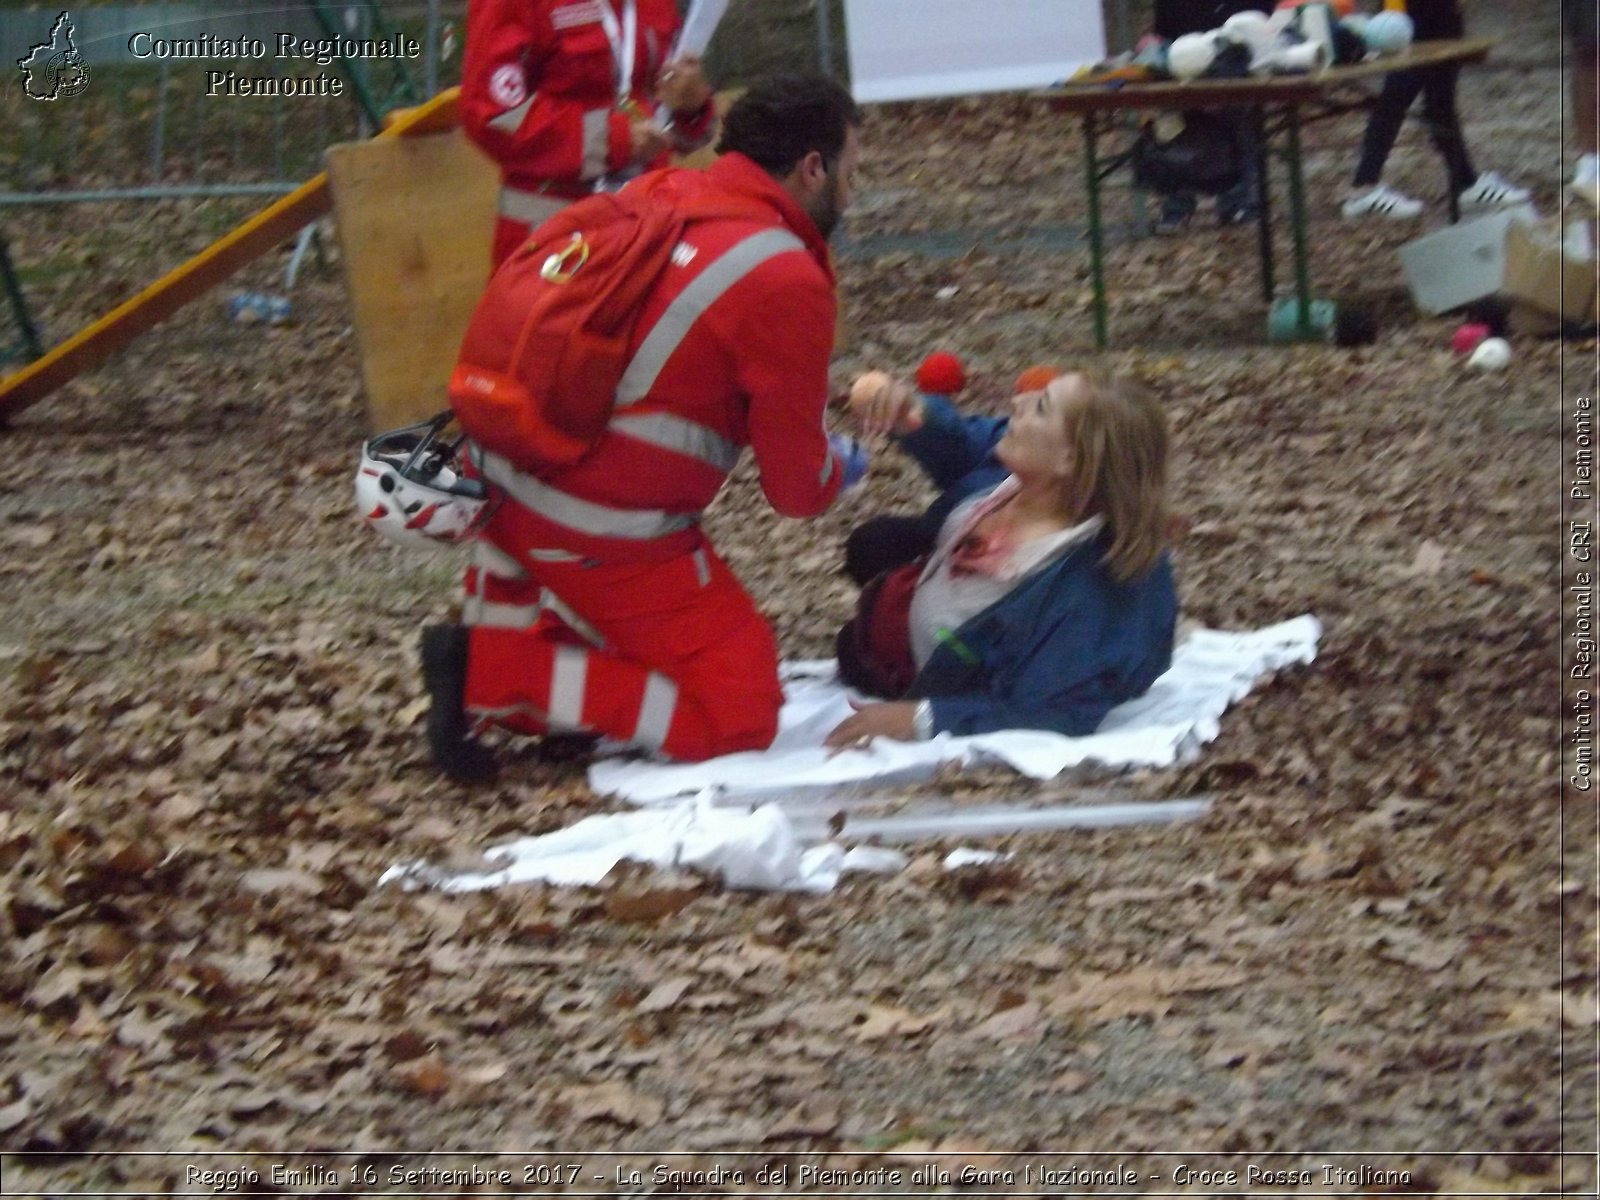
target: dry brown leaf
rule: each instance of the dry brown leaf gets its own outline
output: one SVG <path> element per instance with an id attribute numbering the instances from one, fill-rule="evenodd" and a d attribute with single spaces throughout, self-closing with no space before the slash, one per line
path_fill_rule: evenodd
<path id="1" fill-rule="evenodd" d="M 971 1031 L 973 1036 L 989 1040 L 1002 1041 L 1015 1041 L 1039 1037 L 1044 1033 L 1047 1023 L 1042 1006 L 1036 1002 L 1030 1001 L 1000 1011 L 982 1022 Z"/>
<path id="2" fill-rule="evenodd" d="M 1550 991 L 1517 998 L 1506 1006 L 1504 1018 L 1506 1025 L 1513 1029 L 1527 1029 L 1548 1030 L 1564 1025 L 1569 1028 L 1588 1029 L 1600 1024 L 1600 1005 L 1593 994 Z"/>
<path id="3" fill-rule="evenodd" d="M 701 888 L 664 888 L 640 892 L 615 891 L 607 894 L 605 905 L 608 915 L 618 922 L 655 923 L 682 910 L 701 894 Z"/>
<path id="4" fill-rule="evenodd" d="M 626 1127 L 651 1128 L 661 1121 L 665 1107 L 659 1098 L 620 1081 L 610 1081 L 602 1084 L 569 1086 L 562 1094 L 562 1098 L 569 1104 L 574 1118 L 579 1121 L 607 1120 Z"/>
<path id="5" fill-rule="evenodd" d="M 763 1137 L 763 1141 L 775 1141 L 789 1138 L 825 1136 L 833 1132 L 839 1125 L 839 1109 L 836 1102 L 827 1098 L 815 1098 L 802 1101 L 789 1110 L 769 1127 Z"/>
<path id="6" fill-rule="evenodd" d="M 1091 1073 L 1076 1069 L 1069 1069 L 1058 1074 L 1052 1082 L 1051 1089 L 1064 1094 L 1073 1094 L 1084 1090 L 1093 1085 L 1098 1077 Z"/>
<path id="7" fill-rule="evenodd" d="M 1378 956 L 1389 961 L 1405 964 L 1430 973 L 1440 971 L 1457 960 L 1465 948 L 1464 941 L 1454 938 L 1429 938 L 1408 930 L 1394 929 L 1379 935 L 1373 944 Z"/>
<path id="8" fill-rule="evenodd" d="M 868 1008 L 865 1019 L 856 1025 L 853 1032 L 858 1040 L 869 1041 L 912 1036 L 928 1029 L 942 1017 L 942 1012 L 919 1015 L 906 1010 L 892 1007 L 873 1005 Z"/>
<path id="9" fill-rule="evenodd" d="M 463 1083 L 481 1086 L 495 1083 L 506 1077 L 509 1072 L 507 1065 L 502 1062 L 482 1065 L 461 1070 L 457 1076 Z"/>
<path id="10" fill-rule="evenodd" d="M 451 1073 L 443 1060 L 436 1055 L 430 1055 L 403 1063 L 392 1069 L 392 1077 L 402 1090 L 424 1097 L 439 1098 L 451 1087 Z"/>
<path id="11" fill-rule="evenodd" d="M 664 1011 L 675 1006 L 689 989 L 694 985 L 695 980 L 688 976 L 682 976 L 659 984 L 654 988 L 638 1003 L 636 1012 L 645 1013 Z"/>
<path id="12" fill-rule="evenodd" d="M 0 1107 L 0 1133 L 7 1133 L 19 1127 L 31 1114 L 33 1106 L 25 1096 L 15 1101 Z"/>
<path id="13" fill-rule="evenodd" d="M 151 1019 L 136 1007 L 117 1024 L 116 1038 L 121 1044 L 138 1049 L 148 1054 L 163 1049 L 166 1045 L 166 1029 L 171 1022 L 164 1019 Z"/>
<path id="14" fill-rule="evenodd" d="M 246 871 L 239 877 L 239 885 L 243 890 L 263 894 L 286 892 L 314 897 L 323 890 L 324 884 L 320 878 L 306 871 L 288 868 L 255 868 Z"/>
<path id="15" fill-rule="evenodd" d="M 432 1045 L 432 1039 L 410 1029 L 397 1032 L 383 1042 L 385 1056 L 393 1063 L 402 1063 L 421 1058 L 428 1053 Z"/>
<path id="16" fill-rule="evenodd" d="M 1425 540 L 1418 546 L 1413 559 L 1407 570 L 1407 574 L 1430 576 L 1438 574 L 1447 559 L 1447 552 L 1445 548 L 1432 540 Z"/>
<path id="17" fill-rule="evenodd" d="M 0 528 L 0 535 L 6 542 L 28 549 L 37 550 L 48 546 L 55 538 L 55 530 L 49 526 L 33 524 L 9 524 Z"/>

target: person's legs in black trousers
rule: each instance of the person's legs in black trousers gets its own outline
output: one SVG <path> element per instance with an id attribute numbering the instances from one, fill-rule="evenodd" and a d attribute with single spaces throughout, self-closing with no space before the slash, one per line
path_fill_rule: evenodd
<path id="1" fill-rule="evenodd" d="M 1262 147 L 1258 136 L 1257 115 L 1253 109 L 1224 109 L 1222 115 L 1229 125 L 1239 165 L 1239 181 L 1216 196 L 1216 208 L 1219 222 L 1224 225 L 1249 223 L 1256 220 L 1258 212 L 1258 183 L 1262 166 Z"/>
<path id="2" fill-rule="evenodd" d="M 1386 76 L 1381 90 L 1369 113 L 1351 193 L 1342 206 L 1341 213 L 1347 219 L 1373 217 L 1396 219 L 1414 218 L 1423 212 L 1423 204 L 1384 185 L 1379 181 L 1410 106 L 1425 86 L 1424 72 L 1399 70 Z"/>
<path id="3" fill-rule="evenodd" d="M 1478 176 L 1471 162 L 1463 137 L 1456 102 L 1458 68 L 1452 64 L 1418 72 L 1422 77 L 1423 116 L 1432 143 L 1444 159 L 1448 178 L 1449 195 L 1455 196 L 1465 191 L 1475 183 Z"/>
<path id="4" fill-rule="evenodd" d="M 1424 88 L 1424 72 L 1402 71 L 1387 74 L 1382 89 L 1369 114 L 1353 184 L 1356 189 L 1373 187 L 1379 183 L 1385 166 L 1411 104 Z"/>
<path id="5" fill-rule="evenodd" d="M 1452 64 L 1424 71 L 1423 114 L 1431 141 L 1445 161 L 1453 218 L 1462 210 L 1480 211 L 1519 205 L 1530 199 L 1528 191 L 1506 181 L 1492 171 L 1480 173 L 1475 169 L 1466 147 L 1456 106 L 1456 91 L 1459 68 Z"/>

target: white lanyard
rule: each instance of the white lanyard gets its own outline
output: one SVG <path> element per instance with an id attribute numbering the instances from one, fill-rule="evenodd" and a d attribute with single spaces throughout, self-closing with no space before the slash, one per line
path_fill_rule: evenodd
<path id="1" fill-rule="evenodd" d="M 626 101 L 631 95 L 637 40 L 637 19 L 636 0 L 624 0 L 622 7 L 622 19 L 620 23 L 608 0 L 596 0 L 601 10 L 601 24 L 612 49 L 617 81 L 617 93 L 619 100 Z"/>

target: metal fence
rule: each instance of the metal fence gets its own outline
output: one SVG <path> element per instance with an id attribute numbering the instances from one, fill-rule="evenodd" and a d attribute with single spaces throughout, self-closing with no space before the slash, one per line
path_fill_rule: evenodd
<path id="1" fill-rule="evenodd" d="M 461 24 L 466 1 L 403 0 L 384 3 L 224 0 L 220 3 L 10 9 L 0 12 L 0 56 L 19 67 L 41 46 L 35 71 L 60 70 L 63 55 L 77 58 L 70 88 L 54 80 L 58 95 L 22 69 L 9 70 L 3 91 L 6 120 L 0 123 L 0 205 L 283 192 L 319 171 L 326 146 L 366 134 L 383 109 L 417 100 L 448 81 L 454 62 L 443 44 Z M 403 37 L 410 55 L 373 58 L 314 51 L 394 41 Z"/>
<path id="2" fill-rule="evenodd" d="M 326 147 L 368 135 L 386 109 L 418 101 L 457 80 L 466 0 L 218 0 L 206 3 L 92 4 L 0 9 L 0 360 L 0 370 L 9 361 L 31 358 L 219 234 L 277 195 L 289 192 L 322 170 Z M 405 53 L 368 57 L 359 52 L 380 42 Z M 285 286 L 309 244 L 302 237 Z"/>

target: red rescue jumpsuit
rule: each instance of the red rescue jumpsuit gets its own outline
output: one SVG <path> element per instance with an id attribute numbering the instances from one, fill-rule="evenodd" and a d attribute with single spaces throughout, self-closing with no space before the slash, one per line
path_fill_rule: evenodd
<path id="1" fill-rule="evenodd" d="M 504 494 L 467 571 L 463 621 L 471 628 L 465 703 L 468 714 L 529 733 L 584 729 L 686 761 L 768 746 L 775 734 L 782 700 L 775 635 L 703 534 L 699 519 L 748 444 L 754 453 L 764 494 L 779 514 L 806 518 L 827 509 L 839 491 L 841 468 L 829 449 L 823 423 L 835 321 L 834 281 L 825 241 L 809 217 L 767 173 L 741 154 L 728 154 L 704 172 L 675 171 L 676 186 L 743 198 L 732 209 L 761 215 L 694 222 L 643 307 L 611 422 L 592 452 L 572 467 L 531 475 L 493 454 L 478 453 L 479 470 Z"/>
<path id="2" fill-rule="evenodd" d="M 497 267 L 535 227 L 572 200 L 590 194 L 606 176 L 631 168 L 631 120 L 658 112 L 652 90 L 681 26 L 675 0 L 470 0 L 459 110 L 466 133 L 501 167 L 502 185 L 493 257 Z M 673 114 L 670 135 L 680 153 L 703 145 L 710 136 L 714 113 L 709 100 L 697 114 Z M 624 86 L 618 76 L 628 54 L 625 36 L 632 25 L 632 71 Z M 665 166 L 664 158 L 646 166 Z"/>

